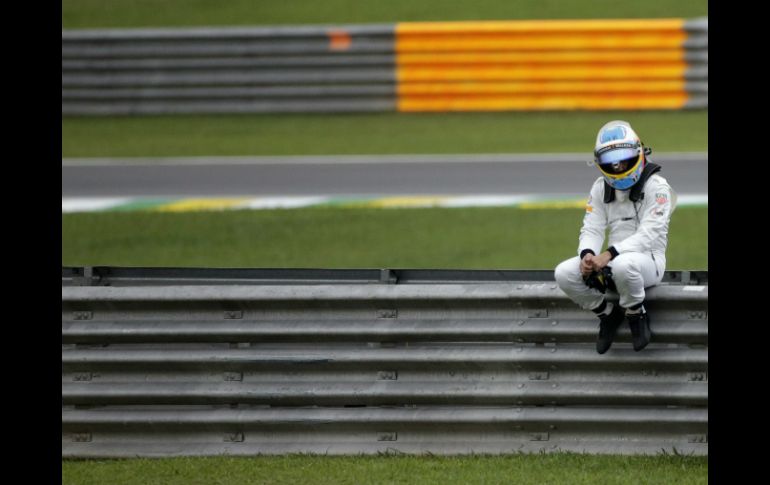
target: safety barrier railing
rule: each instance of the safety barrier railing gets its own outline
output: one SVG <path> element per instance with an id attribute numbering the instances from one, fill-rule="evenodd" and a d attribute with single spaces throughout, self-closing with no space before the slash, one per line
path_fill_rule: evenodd
<path id="1" fill-rule="evenodd" d="M 62 268 L 62 454 L 71 457 L 110 457 L 278 453 L 297 452 L 349 454 L 395 451 L 410 453 L 495 453 L 560 450 L 599 453 L 648 453 L 673 452 L 706 454 L 708 450 L 708 272 L 668 272 L 660 286 L 649 289 L 647 306 L 652 316 L 653 341 L 643 352 L 632 351 L 628 327 L 622 328 L 614 345 L 604 356 L 595 353 L 596 318 L 572 304 L 556 286 L 550 271 L 218 269 L 192 268 Z"/>
<path id="2" fill-rule="evenodd" d="M 62 114 L 67 115 L 264 112 L 433 111 L 616 109 L 675 109 L 708 107 L 708 20 L 690 19 L 448 22 L 241 28 L 62 30 Z"/>

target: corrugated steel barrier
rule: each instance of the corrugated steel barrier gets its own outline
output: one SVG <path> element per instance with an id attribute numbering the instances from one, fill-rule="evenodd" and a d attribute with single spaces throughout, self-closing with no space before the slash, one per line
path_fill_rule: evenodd
<path id="1" fill-rule="evenodd" d="M 662 19 L 658 20 L 592 20 L 414 23 L 399 24 L 396 29 L 399 111 L 532 110 L 567 109 L 675 109 L 707 106 L 707 20 Z"/>
<path id="2" fill-rule="evenodd" d="M 674 452 L 703 455 L 708 453 L 708 272 L 667 272 L 662 284 L 649 290 L 648 307 L 652 316 L 653 341 L 643 352 L 633 352 L 626 326 L 607 355 L 595 353 L 596 319 L 570 302 L 555 284 L 549 271 L 216 269 L 63 267 L 62 279 L 62 455 L 68 457 L 112 457 L 278 453 L 299 452 L 341 454 L 390 452 L 451 454 L 562 451 L 628 454 Z"/>
<path id="3" fill-rule="evenodd" d="M 329 25 L 257 28 L 215 28 L 62 30 L 62 114 L 67 115 L 276 112 L 551 110 L 662 109 L 706 108 L 708 104 L 708 19 L 498 21 L 462 22 L 412 22 L 377 25 Z"/>

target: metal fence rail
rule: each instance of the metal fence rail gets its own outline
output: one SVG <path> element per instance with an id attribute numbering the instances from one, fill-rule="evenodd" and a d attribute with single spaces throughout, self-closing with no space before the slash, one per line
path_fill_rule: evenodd
<path id="1" fill-rule="evenodd" d="M 66 115 L 108 115 L 186 113 L 508 110 L 579 109 L 672 109 L 708 107 L 708 20 L 704 19 L 471 22 L 410 22 L 394 24 L 293 26 L 286 27 L 75 30 L 62 30 L 62 113 Z"/>
<path id="2" fill-rule="evenodd" d="M 398 111 L 447 111 L 664 109 L 707 108 L 707 20 L 659 19 L 615 20 L 578 20 L 402 23 L 397 26 L 396 40 L 399 99 Z"/>
<path id="3" fill-rule="evenodd" d="M 335 25 L 270 28 L 121 29 L 110 30 L 62 31 L 62 114 L 134 114 L 323 111 L 386 111 L 395 109 L 393 25 Z"/>
<path id="4" fill-rule="evenodd" d="M 96 267 L 62 269 L 62 454 L 71 457 L 115 457 L 305 452 L 322 453 L 373 453 L 386 451 L 450 453 L 571 450 L 598 453 L 655 453 L 663 450 L 707 454 L 708 277 L 706 272 L 668 272 L 662 284 L 649 290 L 648 307 L 652 316 L 653 342 L 643 352 L 633 352 L 626 326 L 607 355 L 595 354 L 596 320 L 568 300 L 555 285 L 550 271 L 202 269 Z"/>

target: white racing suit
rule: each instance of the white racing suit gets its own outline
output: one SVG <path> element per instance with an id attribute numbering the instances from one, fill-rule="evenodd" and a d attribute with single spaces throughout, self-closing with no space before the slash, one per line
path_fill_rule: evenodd
<path id="1" fill-rule="evenodd" d="M 668 241 L 667 237 L 670 219 L 676 205 L 676 195 L 663 176 L 653 173 L 642 187 L 642 197 L 635 203 L 630 198 L 631 190 L 615 190 L 615 201 L 605 202 L 605 184 L 602 176 L 595 181 L 591 189 L 579 238 L 578 256 L 568 259 L 555 268 L 555 279 L 560 288 L 583 309 L 592 310 L 602 304 L 605 295 L 596 289 L 587 287 L 580 271 L 580 262 L 585 252 L 592 252 L 596 255 L 600 254 L 605 237 L 605 230 L 609 228 L 608 250 L 615 256 L 607 265 L 612 268 L 612 278 L 616 285 L 620 307 L 627 308 L 641 304 L 645 297 L 645 288 L 660 283 L 666 266 L 665 253 Z"/>

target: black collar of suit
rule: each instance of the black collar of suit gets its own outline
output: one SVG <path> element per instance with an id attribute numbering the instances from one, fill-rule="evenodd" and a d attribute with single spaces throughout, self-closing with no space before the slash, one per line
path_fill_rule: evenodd
<path id="1" fill-rule="evenodd" d="M 648 161 L 645 166 L 638 182 L 631 187 L 629 197 L 632 202 L 636 202 L 643 199 L 643 189 L 646 182 L 650 176 L 661 170 L 661 166 Z M 604 203 L 612 203 L 615 199 L 615 189 L 609 185 L 605 180 L 604 183 Z"/>

